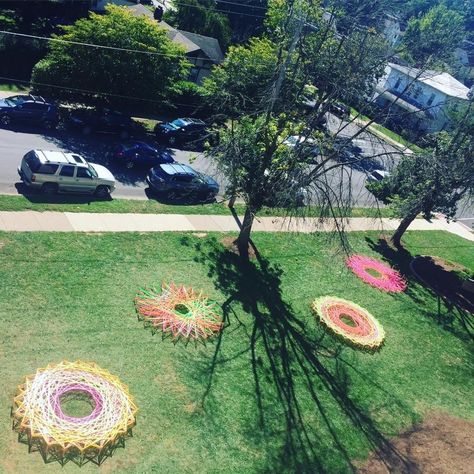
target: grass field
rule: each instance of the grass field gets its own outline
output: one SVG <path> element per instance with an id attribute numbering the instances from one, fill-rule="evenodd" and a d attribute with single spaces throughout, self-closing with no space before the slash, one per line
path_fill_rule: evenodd
<path id="1" fill-rule="evenodd" d="M 22 85 L 15 84 L 11 83 L 0 83 L 0 91 L 3 91 L 15 93 L 19 92 L 26 93 L 29 89 L 29 88 Z"/>
<path id="2" fill-rule="evenodd" d="M 132 213 L 175 214 L 196 214 L 219 215 L 231 215 L 226 203 L 214 203 L 191 205 L 180 205 L 164 204 L 154 200 L 122 199 L 102 200 L 95 200 L 82 196 L 47 196 L 40 194 L 32 194 L 27 197 L 19 195 L 0 195 L 0 211 L 16 211 L 31 210 L 40 212 L 49 211 L 67 212 Z M 387 208 L 354 208 L 348 210 L 347 217 L 391 217 L 393 213 Z M 259 214 L 263 216 L 288 216 L 288 210 L 281 208 L 270 208 L 266 207 Z M 309 217 L 319 217 L 320 209 L 316 207 L 304 207 L 297 211 L 298 215 Z M 236 203 L 235 208 L 239 214 L 244 214 L 244 206 Z"/>
<path id="3" fill-rule="evenodd" d="M 351 472 L 351 464 L 364 459 L 375 446 L 389 447 L 387 438 L 407 428 L 429 412 L 439 410 L 464 418 L 473 418 L 472 341 L 457 320 L 437 316 L 437 300 L 411 277 L 406 294 L 389 295 L 367 286 L 344 268 L 343 256 L 325 236 L 269 234 L 261 233 L 254 235 L 262 260 L 244 266 L 220 244 L 221 235 L 167 233 L 159 234 L 65 234 L 0 233 L 0 348 L 1 368 L 0 401 L 0 472 L 78 472 L 76 465 L 43 464 L 39 453 L 28 454 L 27 446 L 18 443 L 9 416 L 12 398 L 22 377 L 49 363 L 77 359 L 92 360 L 121 378 L 133 392 L 140 410 L 133 438 L 102 465 L 100 472 L 127 473 L 178 473 Z M 175 344 L 149 332 L 135 317 L 133 299 L 139 287 L 159 283 L 165 279 L 201 288 L 220 303 L 227 322 L 221 337 L 205 346 Z M 337 295 L 363 305 L 383 324 L 387 335 L 385 346 L 376 355 L 358 351 L 339 343 L 319 328 L 309 310 L 311 299 L 326 294 Z M 437 255 L 474 269 L 474 245 L 445 232 L 408 232 L 406 242 L 410 253 Z M 393 255 L 377 243 L 377 233 L 351 233 L 351 246 L 358 252 L 385 257 L 393 263 Z M 407 270 L 408 252 L 396 258 L 402 270 Z M 95 466 L 84 466 L 80 472 L 98 472 Z"/>

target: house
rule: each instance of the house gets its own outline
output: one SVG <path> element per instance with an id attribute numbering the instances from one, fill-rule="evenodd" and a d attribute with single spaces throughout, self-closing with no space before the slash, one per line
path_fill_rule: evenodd
<path id="1" fill-rule="evenodd" d="M 460 74 L 464 77 L 464 82 L 468 85 L 474 85 L 474 43 L 470 41 L 465 40 L 460 47 L 455 50 L 455 55 L 457 59 L 461 65 L 461 69 Z"/>
<path id="2" fill-rule="evenodd" d="M 222 62 L 224 57 L 218 40 L 214 38 L 176 29 L 162 20 L 156 25 L 165 29 L 170 40 L 184 48 L 187 59 L 191 62 L 192 66 L 188 79 L 194 83 L 201 84 L 205 77 L 209 75 L 213 66 Z M 122 6 L 126 6 L 135 16 L 145 16 L 155 21 L 152 10 L 141 4 L 124 0 L 100 0 L 95 7 L 93 11 L 100 12 L 104 12 L 106 4 L 111 3 Z"/>
<path id="3" fill-rule="evenodd" d="M 402 33 L 400 22 L 398 18 L 390 14 L 386 13 L 381 20 L 380 32 L 392 47 L 399 43 Z"/>
<path id="4" fill-rule="evenodd" d="M 468 101 L 469 88 L 446 72 L 426 71 L 393 63 L 389 63 L 386 67 L 384 76 L 377 83 L 372 100 L 380 107 L 387 111 L 387 119 L 403 116 L 404 128 L 411 127 L 416 127 L 421 131 L 434 132 L 449 128 L 451 119 L 451 112 L 462 104 Z M 408 116 L 406 112 L 412 112 Z"/>

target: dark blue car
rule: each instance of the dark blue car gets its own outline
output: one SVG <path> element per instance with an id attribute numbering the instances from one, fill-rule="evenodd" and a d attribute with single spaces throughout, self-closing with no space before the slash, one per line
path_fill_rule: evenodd
<path id="1" fill-rule="evenodd" d="M 198 172 L 189 166 L 178 163 L 164 164 L 153 167 L 148 174 L 147 179 L 150 189 L 156 193 L 164 194 L 169 198 L 180 197 L 192 197 L 204 201 L 209 201 L 215 198 L 219 191 L 219 185 L 213 178 Z"/>
<path id="2" fill-rule="evenodd" d="M 29 125 L 41 125 L 47 129 L 53 129 L 58 125 L 60 118 L 59 111 L 56 105 L 47 102 L 42 97 L 30 95 L 16 95 L 4 99 L 0 99 L 0 124 L 3 126 L 9 126 L 15 123 L 21 123 Z"/>
<path id="3" fill-rule="evenodd" d="M 161 164 L 174 162 L 173 158 L 169 152 L 152 144 L 141 141 L 126 141 L 114 146 L 108 158 L 110 162 L 120 163 L 125 165 L 128 168 L 132 168 L 136 166 L 151 167 Z"/>

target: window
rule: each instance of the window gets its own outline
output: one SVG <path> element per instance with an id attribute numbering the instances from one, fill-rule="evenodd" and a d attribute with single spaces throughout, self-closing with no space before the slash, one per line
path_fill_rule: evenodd
<path id="1" fill-rule="evenodd" d="M 47 163 L 41 165 L 38 171 L 38 173 L 45 174 L 51 174 L 49 175 L 55 174 L 59 166 L 60 165 Z"/>
<path id="2" fill-rule="evenodd" d="M 26 155 L 25 155 L 24 159 L 31 171 L 34 173 L 38 171 L 41 165 L 41 163 L 38 158 L 35 154 L 34 152 L 31 152 Z"/>
<path id="3" fill-rule="evenodd" d="M 435 98 L 435 94 L 433 93 L 432 93 L 429 98 L 427 102 L 427 106 L 431 106 Z"/>
<path id="4" fill-rule="evenodd" d="M 45 108 L 46 108 L 44 104 L 34 103 L 27 103 L 23 105 L 23 109 L 25 110 L 32 111 L 36 111 L 45 110 Z"/>
<path id="5" fill-rule="evenodd" d="M 85 178 L 92 179 L 92 175 L 88 168 L 78 167 L 77 170 L 77 178 Z"/>
<path id="6" fill-rule="evenodd" d="M 394 88 L 397 90 L 399 90 L 401 83 L 401 78 L 399 77 L 396 82 Z"/>
<path id="7" fill-rule="evenodd" d="M 60 174 L 61 176 L 72 177 L 74 176 L 74 171 L 75 167 L 74 166 L 70 166 L 66 165 L 64 166 L 63 166 L 60 172 Z"/>
<path id="8" fill-rule="evenodd" d="M 190 71 L 189 73 L 188 80 L 192 82 L 197 82 L 197 81 L 199 74 L 199 68 L 193 67 Z"/>
<path id="9" fill-rule="evenodd" d="M 193 181 L 193 176 L 191 175 L 177 175 L 176 177 L 175 175 L 174 181 L 178 183 L 189 183 Z"/>

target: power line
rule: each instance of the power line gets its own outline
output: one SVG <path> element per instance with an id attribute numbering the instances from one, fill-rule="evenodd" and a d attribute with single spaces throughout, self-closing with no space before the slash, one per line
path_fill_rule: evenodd
<path id="1" fill-rule="evenodd" d="M 174 58 L 182 58 L 184 59 L 182 55 L 176 54 L 172 54 L 148 51 L 141 50 L 94 44 L 68 40 L 57 38 L 34 35 L 3 30 L 0 30 L 0 34 L 14 36 L 45 41 L 55 42 L 67 44 L 71 44 L 88 47 L 91 47 L 99 49 L 105 49 L 109 50 L 122 51 L 130 53 L 138 53 L 153 56 L 160 56 Z M 201 57 L 197 57 L 193 59 L 211 62 L 211 63 L 215 63 L 212 59 Z"/>

